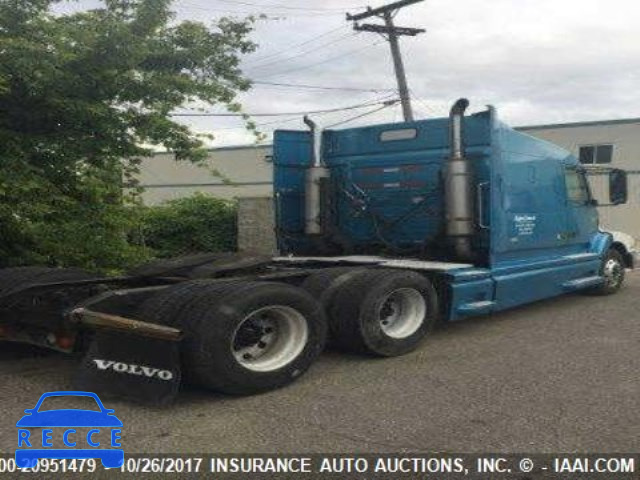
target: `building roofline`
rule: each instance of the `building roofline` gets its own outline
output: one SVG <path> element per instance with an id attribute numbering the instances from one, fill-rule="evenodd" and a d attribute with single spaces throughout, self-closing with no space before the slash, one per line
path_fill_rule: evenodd
<path id="1" fill-rule="evenodd" d="M 252 149 L 250 148 L 256 149 L 260 149 L 271 148 L 273 144 L 270 143 L 266 144 L 247 144 L 227 146 L 215 147 L 207 148 L 206 151 L 230 151 L 237 150 Z"/>
<path id="2" fill-rule="evenodd" d="M 267 149 L 272 148 L 273 144 L 269 143 L 263 144 L 248 144 L 225 146 L 205 148 L 206 152 L 231 151 L 237 150 L 256 149 Z M 175 152 L 165 150 L 161 150 L 153 152 L 152 156 L 164 154 L 171 154 Z"/>
<path id="3" fill-rule="evenodd" d="M 607 120 L 591 121 L 575 122 L 537 125 L 521 126 L 515 127 L 515 130 L 542 130 L 546 129 L 569 128 L 592 126 L 601 126 L 625 124 L 640 124 L 640 117 L 636 118 L 631 118 Z"/>
<path id="4" fill-rule="evenodd" d="M 514 127 L 514 129 L 520 131 L 543 130 L 547 129 L 570 128 L 596 126 L 618 125 L 629 124 L 640 124 L 640 116 L 634 118 L 630 118 L 603 120 L 575 122 L 546 124 L 528 125 Z M 245 144 L 225 146 L 207 148 L 206 152 L 212 152 L 241 150 L 252 149 L 269 149 L 273 147 L 273 143 L 253 144 Z M 174 152 L 164 150 L 153 152 L 152 156 L 163 154 L 169 154 Z"/>

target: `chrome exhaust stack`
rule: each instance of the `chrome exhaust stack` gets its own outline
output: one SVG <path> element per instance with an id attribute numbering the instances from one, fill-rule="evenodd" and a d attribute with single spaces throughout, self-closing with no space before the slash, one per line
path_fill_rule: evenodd
<path id="1" fill-rule="evenodd" d="M 319 235 L 323 233 L 323 227 L 321 219 L 321 207 L 322 203 L 321 192 L 321 179 L 329 177 L 329 173 L 322 160 L 322 129 L 318 127 L 316 123 L 307 116 L 304 116 L 303 121 L 310 129 L 311 135 L 312 159 L 311 164 L 307 169 L 305 175 L 305 234 L 310 235 Z"/>
<path id="2" fill-rule="evenodd" d="M 469 104 L 468 99 L 460 98 L 451 108 L 449 120 L 450 155 L 446 164 L 444 176 L 446 234 L 452 245 L 456 255 L 461 260 L 469 260 L 473 258 L 471 239 L 475 232 L 474 224 L 473 195 L 472 191 L 473 179 L 470 161 L 465 156 L 463 141 L 463 123 L 464 113 Z"/>

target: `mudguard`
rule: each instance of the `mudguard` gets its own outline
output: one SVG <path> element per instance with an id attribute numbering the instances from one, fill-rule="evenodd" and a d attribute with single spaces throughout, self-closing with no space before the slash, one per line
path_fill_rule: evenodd
<path id="1" fill-rule="evenodd" d="M 164 404 L 171 402 L 176 396 L 179 390 L 181 381 L 179 342 L 171 340 L 141 336 L 117 331 L 101 330 L 96 332 L 74 380 L 79 389 L 96 393 L 100 396 L 122 398 L 143 403 Z"/>

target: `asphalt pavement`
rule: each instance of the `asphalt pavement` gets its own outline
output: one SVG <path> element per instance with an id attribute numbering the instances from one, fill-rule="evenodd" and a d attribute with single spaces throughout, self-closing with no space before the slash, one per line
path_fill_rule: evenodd
<path id="1" fill-rule="evenodd" d="M 554 452 L 640 452 L 640 355 L 640 273 L 632 273 L 621 293 L 607 297 L 570 295 L 529 305 L 515 310 L 439 327 L 417 352 L 398 358 L 376 359 L 326 352 L 305 376 L 287 388 L 252 397 L 234 398 L 203 391 L 185 390 L 171 407 L 155 408 L 118 401 L 105 402 L 124 423 L 123 438 L 126 453 L 258 453 L 471 452 L 537 453 Z M 25 346 L 0 343 L 0 452 L 12 453 L 16 446 L 16 421 L 47 391 L 70 389 L 77 359 Z"/>

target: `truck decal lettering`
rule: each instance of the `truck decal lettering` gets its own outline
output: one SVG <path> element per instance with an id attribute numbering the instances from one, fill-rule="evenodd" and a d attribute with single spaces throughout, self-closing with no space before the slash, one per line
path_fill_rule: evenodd
<path id="1" fill-rule="evenodd" d="M 168 370 L 161 370 L 157 368 L 132 364 L 126 364 L 122 362 L 117 362 L 109 360 L 97 359 L 92 359 L 98 369 L 103 371 L 110 370 L 119 373 L 125 373 L 133 375 L 142 376 L 149 378 L 157 378 L 164 381 L 171 381 L 174 377 L 172 372 Z"/>
<path id="2" fill-rule="evenodd" d="M 536 215 L 528 214 L 516 214 L 514 217 L 514 224 L 517 236 L 528 236 L 533 234 L 536 226 L 537 219 Z"/>

